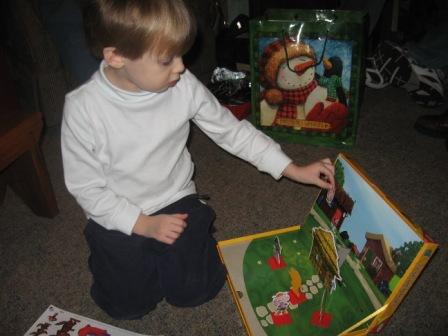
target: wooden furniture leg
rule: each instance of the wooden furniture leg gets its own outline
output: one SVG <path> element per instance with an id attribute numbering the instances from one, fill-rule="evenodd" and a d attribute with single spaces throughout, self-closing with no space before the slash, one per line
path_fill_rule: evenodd
<path id="1" fill-rule="evenodd" d="M 23 154 L 8 167 L 5 172 L 8 181 L 7 183 L 14 191 L 30 208 L 36 215 L 52 218 L 58 214 L 58 210 L 56 201 L 47 171 L 42 153 L 37 143 L 32 148 Z"/>

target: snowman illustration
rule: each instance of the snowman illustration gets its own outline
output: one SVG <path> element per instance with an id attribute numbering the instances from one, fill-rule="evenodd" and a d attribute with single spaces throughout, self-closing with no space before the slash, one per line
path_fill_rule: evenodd
<path id="1" fill-rule="evenodd" d="M 320 84 L 318 80 L 321 76 L 316 74 L 317 61 L 314 49 L 308 44 L 301 42 L 297 42 L 286 36 L 282 39 L 279 39 L 271 43 L 265 48 L 260 60 L 260 82 L 264 89 L 261 95 L 260 109 L 261 121 L 261 126 L 281 126 L 312 130 L 323 132 L 329 132 L 340 133 L 347 124 L 348 107 L 337 99 L 328 99 L 329 95 L 328 88 Z"/>

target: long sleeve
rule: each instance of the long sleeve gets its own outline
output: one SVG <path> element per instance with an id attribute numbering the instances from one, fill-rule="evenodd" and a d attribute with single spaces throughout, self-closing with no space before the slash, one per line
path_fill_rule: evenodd
<path id="1" fill-rule="evenodd" d="M 92 121 L 87 118 L 87 113 L 78 105 L 67 97 L 64 109 L 64 116 L 61 131 L 61 141 L 63 160 L 64 176 L 67 188 L 74 196 L 89 218 L 91 218 L 108 229 L 115 229 L 129 235 L 141 210 L 124 197 L 119 196 L 109 188 L 103 167 L 96 154 L 95 137 L 92 126 Z"/>
<path id="2" fill-rule="evenodd" d="M 279 144 L 263 133 L 255 128 L 252 124 L 245 120 L 239 121 L 228 109 L 224 108 L 208 90 L 201 83 L 194 85 L 190 85 L 193 89 L 192 95 L 194 99 L 196 110 L 193 120 L 198 126 L 202 130 L 216 143 L 225 150 L 254 165 L 260 171 L 268 173 L 275 179 L 279 179 L 286 166 L 292 161 L 281 149 Z"/>

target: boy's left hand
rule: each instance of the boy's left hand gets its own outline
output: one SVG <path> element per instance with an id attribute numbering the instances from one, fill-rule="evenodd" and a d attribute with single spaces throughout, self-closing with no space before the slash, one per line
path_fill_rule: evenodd
<path id="1" fill-rule="evenodd" d="M 335 173 L 334 167 L 330 159 L 326 158 L 304 166 L 299 166 L 293 163 L 291 163 L 287 166 L 283 172 L 283 176 L 287 177 L 294 181 L 306 184 L 313 184 L 321 188 L 328 189 L 335 189 L 334 171 Z"/>

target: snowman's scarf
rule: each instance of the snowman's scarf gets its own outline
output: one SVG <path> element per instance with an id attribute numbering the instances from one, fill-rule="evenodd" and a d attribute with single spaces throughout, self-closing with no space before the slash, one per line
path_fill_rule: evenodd
<path id="1" fill-rule="evenodd" d="M 317 86 L 316 80 L 313 80 L 311 83 L 304 87 L 296 90 L 286 90 L 282 92 L 283 101 L 278 110 L 275 118 L 297 118 L 297 105 L 304 104 L 306 101 L 309 95 Z"/>

